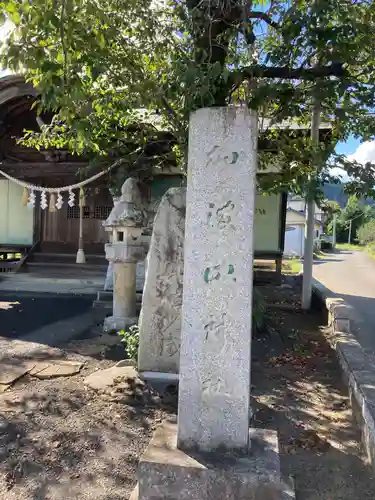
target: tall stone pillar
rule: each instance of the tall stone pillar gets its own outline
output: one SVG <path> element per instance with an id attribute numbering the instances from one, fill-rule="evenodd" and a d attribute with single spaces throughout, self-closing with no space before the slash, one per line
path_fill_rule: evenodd
<path id="1" fill-rule="evenodd" d="M 104 223 L 105 229 L 111 233 L 111 242 L 105 245 L 106 258 L 113 266 L 113 314 L 105 319 L 104 326 L 104 331 L 118 331 L 137 323 L 136 310 L 136 264 L 145 258 L 144 246 L 141 241 L 141 235 L 143 228 L 143 211 L 139 208 L 138 201 L 140 197 L 136 179 L 128 178 L 123 185 L 120 199 L 115 205 L 109 217 Z"/>
<path id="2" fill-rule="evenodd" d="M 241 108 L 216 108 L 197 111 L 190 120 L 188 184 L 186 206 L 184 277 L 180 369 L 178 444 L 182 448 L 196 448 L 206 451 L 212 451 L 219 448 L 234 449 L 246 449 L 249 441 L 252 294 L 253 282 L 253 227 L 256 184 L 257 140 L 257 118 Z"/>
<path id="3" fill-rule="evenodd" d="M 276 431 L 249 429 L 250 395 L 253 240 L 253 231 L 257 150 L 257 116 L 242 107 L 200 109 L 190 119 L 185 241 L 178 419 L 177 425 L 167 421 L 156 432 L 140 463 L 138 489 L 131 498 L 142 500 L 280 500 L 295 498 L 283 495 Z"/>

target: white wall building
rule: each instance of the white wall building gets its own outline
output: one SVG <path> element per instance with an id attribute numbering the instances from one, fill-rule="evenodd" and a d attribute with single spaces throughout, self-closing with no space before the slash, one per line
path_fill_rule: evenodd
<path id="1" fill-rule="evenodd" d="M 284 253 L 285 256 L 289 256 L 304 257 L 304 240 L 306 219 L 304 211 L 298 211 L 291 208 L 287 208 Z M 314 227 L 315 231 L 314 239 L 317 243 L 323 231 L 323 222 L 317 219 L 316 218 Z"/>

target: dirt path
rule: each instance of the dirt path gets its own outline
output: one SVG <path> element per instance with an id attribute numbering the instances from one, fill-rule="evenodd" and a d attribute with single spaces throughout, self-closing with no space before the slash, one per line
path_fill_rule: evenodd
<path id="1" fill-rule="evenodd" d="M 123 352 L 117 341 L 109 348 L 103 344 L 114 343 L 108 337 L 69 342 L 60 349 L 51 349 L 51 355 L 86 362 L 79 376 L 49 380 L 38 380 L 28 376 L 21 379 L 11 390 L 0 395 L 0 500 L 127 500 L 135 482 L 135 473 L 140 456 L 147 445 L 155 428 L 171 410 L 160 405 L 126 404 L 112 395 L 101 395 L 86 388 L 83 382 L 86 376 L 96 370 L 109 367 Z M 252 426 L 273 428 L 279 431 L 282 470 L 295 478 L 297 500 L 358 500 L 375 498 L 374 475 L 361 450 L 359 431 L 352 422 L 346 391 L 341 381 L 339 367 L 325 337 L 329 332 L 319 329 L 323 319 L 316 313 L 307 315 L 297 312 L 299 292 L 292 280 L 289 286 L 263 288 L 268 300 L 279 305 L 269 311 L 269 334 L 261 334 L 253 343 L 252 403 L 254 412 Z"/>
<path id="2" fill-rule="evenodd" d="M 161 409 L 139 406 L 129 406 L 117 403 L 112 398 L 101 395 L 86 388 L 83 383 L 84 378 L 95 370 L 112 366 L 113 361 L 101 360 L 100 348 L 95 349 L 91 341 L 71 343 L 63 353 L 71 359 L 85 361 L 85 366 L 78 376 L 49 380 L 39 380 L 25 376 L 11 391 L 0 395 L 0 499 L 5 500 L 123 500 L 128 498 L 135 481 L 135 471 L 141 454 L 147 445 L 156 426 L 166 415 Z M 90 356 L 81 356 L 80 352 L 90 352 Z"/>
<path id="3" fill-rule="evenodd" d="M 285 473 L 294 476 L 298 500 L 358 500 L 375 498 L 374 474 L 363 453 L 360 444 L 360 433 L 353 423 L 346 390 L 341 380 L 340 369 L 333 352 L 326 341 L 326 336 L 330 332 L 320 329 L 321 319 L 319 314 L 308 314 L 277 310 L 272 313 L 274 323 L 281 330 L 284 343 L 289 348 L 278 356 L 273 356 L 266 363 L 264 358 L 256 360 L 253 364 L 253 400 L 255 411 L 253 426 L 275 429 L 279 432 L 282 468 Z"/>

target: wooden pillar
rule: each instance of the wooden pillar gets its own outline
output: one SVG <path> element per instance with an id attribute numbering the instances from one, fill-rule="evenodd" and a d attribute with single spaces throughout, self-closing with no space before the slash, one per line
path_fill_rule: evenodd
<path id="1" fill-rule="evenodd" d="M 84 204 L 84 196 L 83 196 L 80 191 L 79 204 L 79 232 L 78 249 L 76 259 L 76 263 L 78 264 L 82 264 L 86 263 L 85 252 L 84 254 L 83 243 L 83 226 Z"/>
<path id="2" fill-rule="evenodd" d="M 276 267 L 276 272 L 278 279 L 281 275 L 282 269 L 282 257 L 280 256 L 281 257 L 277 257 L 275 261 Z"/>

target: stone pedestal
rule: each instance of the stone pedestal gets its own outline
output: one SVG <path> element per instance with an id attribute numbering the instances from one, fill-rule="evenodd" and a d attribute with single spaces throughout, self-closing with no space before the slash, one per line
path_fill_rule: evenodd
<path id="1" fill-rule="evenodd" d="M 76 263 L 79 264 L 84 264 L 86 263 L 86 259 L 85 254 L 83 249 L 78 249 L 76 256 Z"/>
<path id="2" fill-rule="evenodd" d="M 136 282 L 136 263 L 114 263 L 114 285 L 113 308 L 114 316 L 125 317 L 136 317 L 136 294 L 134 293 Z"/>
<path id="3" fill-rule="evenodd" d="M 250 399 L 253 235 L 257 146 L 257 117 L 245 108 L 203 108 L 191 116 L 189 134 L 189 151 L 185 238 L 178 422 L 176 427 L 167 422 L 158 430 L 140 463 L 138 493 L 140 500 L 284 500 L 281 480 L 276 436 L 274 432 L 249 430 Z"/>
<path id="4" fill-rule="evenodd" d="M 146 270 L 146 266 L 147 260 L 137 263 L 136 268 L 136 288 L 137 292 L 142 293 L 144 288 Z M 114 279 L 113 272 L 114 266 L 113 268 L 113 263 L 109 263 L 107 270 L 106 278 L 104 288 L 104 292 L 113 292 L 113 283 Z M 147 241 L 144 245 L 145 247 L 145 253 L 147 253 L 148 247 Z"/>
<path id="5" fill-rule="evenodd" d="M 165 421 L 157 430 L 139 464 L 139 482 L 129 500 L 270 500 L 295 500 L 293 482 L 281 477 L 277 434 L 275 430 L 250 429 L 248 433 L 251 450 L 246 453 L 229 454 L 205 453 L 194 451 L 185 452 L 177 448 L 177 426 L 171 422 Z"/>
<path id="6" fill-rule="evenodd" d="M 136 306 L 136 295 L 134 292 L 136 289 L 136 264 L 132 263 L 114 263 L 113 267 L 114 279 L 113 304 L 113 315 L 105 319 L 104 328 L 105 331 L 112 331 L 125 329 L 137 323 Z"/>

